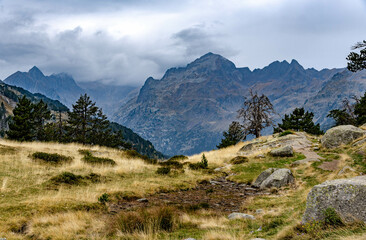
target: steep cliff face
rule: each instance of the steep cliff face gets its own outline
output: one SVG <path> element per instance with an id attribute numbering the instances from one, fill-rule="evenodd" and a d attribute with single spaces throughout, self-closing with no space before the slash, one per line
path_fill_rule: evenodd
<path id="1" fill-rule="evenodd" d="M 233 63 L 219 55 L 209 53 L 184 67 L 169 69 L 160 80 L 148 78 L 137 96 L 122 106 L 115 115 L 114 120 L 127 126 L 151 141 L 158 150 L 170 155 L 179 154 L 193 154 L 201 151 L 214 149 L 221 139 L 222 131 L 226 130 L 230 122 L 236 119 L 236 111 L 242 106 L 244 98 L 248 93 L 248 89 L 252 88 L 259 93 L 267 95 L 274 105 L 276 111 L 281 115 L 291 112 L 294 108 L 303 106 L 306 100 L 316 95 L 320 89 L 324 87 L 333 75 L 345 69 L 326 69 L 319 71 L 312 69 L 304 69 L 295 59 L 291 63 L 277 61 L 262 69 L 251 71 L 247 68 L 237 68 Z"/>

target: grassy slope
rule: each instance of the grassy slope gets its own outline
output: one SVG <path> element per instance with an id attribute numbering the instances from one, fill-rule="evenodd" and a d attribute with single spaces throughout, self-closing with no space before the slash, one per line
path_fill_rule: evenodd
<path id="1" fill-rule="evenodd" d="M 167 233 L 163 232 L 153 233 L 149 232 L 126 234 L 118 231 L 109 236 L 107 231 L 110 217 L 106 208 L 98 203 L 98 199 L 104 192 L 112 196 L 123 195 L 144 196 L 160 190 L 170 190 L 191 187 L 198 181 L 214 177 L 209 171 L 192 171 L 185 167 L 184 173 L 162 176 L 155 173 L 158 166 L 147 164 L 139 159 L 128 159 L 122 151 L 98 147 L 91 148 L 95 156 L 111 158 L 117 162 L 117 166 L 89 166 L 81 161 L 82 155 L 77 151 L 85 147 L 73 144 L 23 143 L 0 141 L 0 237 L 11 239 L 33 238 L 38 239 L 101 239 L 113 238 L 126 239 L 181 239 L 192 237 L 199 239 L 247 239 L 258 237 L 269 239 L 326 239 L 365 239 L 366 226 L 349 226 L 341 228 L 320 230 L 315 228 L 302 235 L 296 230 L 306 206 L 306 197 L 312 186 L 321 182 L 331 179 L 356 176 L 351 172 L 339 177 L 335 172 L 326 171 L 318 169 L 316 164 L 299 166 L 292 169 L 296 179 L 296 186 L 274 191 L 269 195 L 251 197 L 246 199 L 241 207 L 241 211 L 257 216 L 255 221 L 229 220 L 225 216 L 212 210 L 181 211 L 173 232 Z M 247 163 L 234 166 L 231 171 L 238 173 L 230 179 L 241 182 L 247 182 L 255 178 L 260 172 L 268 167 L 289 167 L 290 163 L 303 157 L 298 154 L 294 158 L 282 159 L 275 159 L 267 156 L 262 159 L 256 159 L 253 154 Z M 352 166 L 359 171 L 364 171 L 362 164 L 364 160 L 357 152 L 366 150 L 366 146 L 355 148 L 341 148 L 331 152 L 321 149 L 320 153 L 329 161 L 339 158 L 341 167 L 347 165 Z M 89 182 L 72 186 L 63 185 L 50 187 L 49 180 L 65 171 L 84 176 L 94 173 L 102 175 L 102 181 L 98 183 Z M 240 143 L 235 146 L 205 153 L 211 169 L 222 166 L 235 156 L 244 143 Z M 29 155 L 37 151 L 60 154 L 74 158 L 72 163 L 59 166 L 46 165 L 31 160 Z M 189 162 L 200 162 L 201 154 L 189 157 Z M 256 209 L 262 209 L 264 214 L 256 214 Z M 361 163 L 354 166 L 355 162 Z M 261 227 L 262 231 L 256 231 Z"/>

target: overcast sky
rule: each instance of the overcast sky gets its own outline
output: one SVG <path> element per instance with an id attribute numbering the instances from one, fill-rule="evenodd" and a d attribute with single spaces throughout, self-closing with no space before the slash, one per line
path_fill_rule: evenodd
<path id="1" fill-rule="evenodd" d="M 27 71 L 36 64 L 45 74 L 64 72 L 70 73 L 77 81 L 91 81 L 98 80 L 140 86 L 149 75 L 160 79 L 168 68 L 185 65 L 200 56 L 208 52 L 218 53 L 232 61 L 239 67 L 261 68 L 276 60 L 297 60 L 306 68 L 314 67 L 320 69 L 346 66 L 346 57 L 352 45 L 366 38 L 366 0 L 178 0 L 62 0 L 0 0 L 0 80 L 17 71 Z"/>

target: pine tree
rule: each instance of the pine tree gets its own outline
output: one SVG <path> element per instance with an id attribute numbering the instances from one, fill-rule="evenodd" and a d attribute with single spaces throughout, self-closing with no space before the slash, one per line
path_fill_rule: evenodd
<path id="1" fill-rule="evenodd" d="M 41 99 L 41 101 L 33 106 L 33 113 L 32 111 L 34 128 L 35 132 L 35 136 L 37 140 L 42 141 L 46 140 L 45 131 L 44 126 L 46 122 L 47 121 L 51 119 L 51 113 L 49 109 L 48 108 L 47 104 L 45 104 Z"/>
<path id="2" fill-rule="evenodd" d="M 348 55 L 347 60 L 349 61 L 347 65 L 348 70 L 353 71 L 351 72 L 356 72 L 361 70 L 366 69 L 366 42 L 365 40 L 362 42 L 360 42 L 356 44 L 356 45 L 352 47 L 353 50 L 360 49 L 360 53 L 352 52 Z"/>
<path id="3" fill-rule="evenodd" d="M 314 114 L 311 112 L 305 111 L 304 108 L 295 108 L 293 112 L 289 115 L 285 114 L 284 120 L 283 118 L 282 120 L 282 124 L 278 124 L 278 128 L 274 128 L 274 132 L 280 132 L 283 130 L 287 130 L 304 131 L 311 134 L 319 135 L 323 133 L 320 129 L 320 125 L 318 124 L 314 124 L 313 120 Z"/>
<path id="4" fill-rule="evenodd" d="M 354 107 L 354 113 L 356 116 L 356 123 L 359 125 L 365 124 L 366 122 L 366 92 L 365 92 L 363 97 L 360 97 L 362 98 L 356 100 L 356 103 Z"/>
<path id="5" fill-rule="evenodd" d="M 91 143 L 90 135 L 93 130 L 94 123 L 94 119 L 98 111 L 98 107 L 95 106 L 95 102 L 92 102 L 87 94 L 85 94 L 80 96 L 75 105 L 72 105 L 73 111 L 68 113 L 68 134 L 71 140 L 85 144 Z"/>
<path id="6" fill-rule="evenodd" d="M 9 124 L 9 129 L 6 133 L 9 139 L 23 141 L 29 141 L 34 140 L 35 136 L 35 132 L 33 120 L 33 105 L 30 100 L 24 96 L 20 98 L 18 103 L 14 109 L 13 112 L 14 115 Z"/>
<path id="7" fill-rule="evenodd" d="M 218 149 L 225 148 L 229 146 L 237 144 L 239 141 L 245 139 L 244 132 L 243 134 L 242 128 L 239 122 L 233 121 L 229 126 L 229 128 L 227 132 L 225 130 L 223 133 L 224 138 L 222 139 L 220 144 L 218 145 L 217 146 Z"/>

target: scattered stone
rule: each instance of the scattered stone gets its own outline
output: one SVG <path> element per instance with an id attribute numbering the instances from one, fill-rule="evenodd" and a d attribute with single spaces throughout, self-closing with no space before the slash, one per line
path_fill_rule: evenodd
<path id="1" fill-rule="evenodd" d="M 250 219 L 254 220 L 255 218 L 254 216 L 247 214 L 235 212 L 233 214 L 232 212 L 229 216 L 228 214 L 228 217 L 230 220 L 235 219 Z"/>
<path id="2" fill-rule="evenodd" d="M 144 198 L 140 198 L 142 199 L 139 199 L 136 201 L 141 202 L 148 202 L 148 199 Z"/>
<path id="3" fill-rule="evenodd" d="M 254 238 L 252 239 L 250 240 L 265 240 L 267 239 L 259 238 Z"/>
<path id="4" fill-rule="evenodd" d="M 255 158 L 264 158 L 266 157 L 262 154 L 258 154 L 260 155 L 255 156 Z"/>
<path id="5" fill-rule="evenodd" d="M 275 171 L 267 178 L 260 184 L 260 189 L 276 187 L 274 188 L 281 188 L 281 187 L 289 185 L 289 184 L 294 183 L 294 177 L 291 171 L 291 170 L 283 168 L 284 169 L 279 169 Z"/>
<path id="6" fill-rule="evenodd" d="M 345 222 L 350 222 L 361 221 L 366 222 L 366 176 L 359 176 L 348 179 L 339 179 L 325 182 L 321 184 L 314 186 L 308 195 L 307 200 L 307 204 L 305 213 L 303 217 L 303 223 L 314 221 L 323 220 L 324 218 L 324 211 L 328 208 L 334 208 L 335 210 Z"/>
<path id="7" fill-rule="evenodd" d="M 279 170 L 276 168 L 270 168 L 266 170 L 261 173 L 257 178 L 253 184 L 253 187 L 259 188 L 263 181 L 267 179 L 274 171 Z"/>
<path id="8" fill-rule="evenodd" d="M 316 151 L 320 150 L 320 148 L 318 147 L 313 147 L 313 150 Z"/>
<path id="9" fill-rule="evenodd" d="M 197 240 L 193 238 L 186 238 L 188 239 L 183 239 L 186 240 Z"/>
<path id="10" fill-rule="evenodd" d="M 343 144 L 348 144 L 357 139 L 365 135 L 366 131 L 351 125 L 342 125 L 330 129 L 327 131 L 321 140 L 323 147 L 328 148 L 334 148 L 339 146 Z"/>
<path id="11" fill-rule="evenodd" d="M 347 172 L 356 172 L 354 169 L 348 166 L 346 166 L 341 170 L 339 171 L 338 175 L 341 175 L 346 173 Z"/>
<path id="12" fill-rule="evenodd" d="M 293 150 L 292 146 L 288 145 L 287 146 L 281 147 L 277 149 L 275 149 L 269 152 L 273 156 L 284 157 L 288 157 L 293 156 L 294 153 Z"/>

